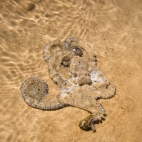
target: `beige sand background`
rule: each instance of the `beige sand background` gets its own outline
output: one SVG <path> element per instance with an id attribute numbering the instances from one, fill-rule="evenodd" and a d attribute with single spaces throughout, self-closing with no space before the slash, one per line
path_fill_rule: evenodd
<path id="1" fill-rule="evenodd" d="M 142 140 L 142 0 L 56 0 L 0 0 L 0 142 L 141 142 Z M 52 94 L 57 94 L 57 87 L 52 82 L 49 76 L 47 69 L 48 68 L 42 57 L 42 51 L 46 43 L 56 39 L 64 39 L 69 36 L 76 36 L 87 42 L 94 50 L 97 56 L 99 70 L 116 86 L 117 92 L 115 97 L 109 100 L 99 100 L 106 110 L 107 114 L 106 120 L 102 123 L 96 125 L 97 133 L 82 131 L 78 126 L 79 121 L 88 116 L 88 112 L 82 110 L 77 108 L 69 107 L 54 111 L 44 111 L 35 109 L 30 107 L 24 103 L 20 96 L 19 88 L 24 80 L 31 76 L 35 76 L 40 77 L 48 83 L 50 88 L 49 92 Z"/>

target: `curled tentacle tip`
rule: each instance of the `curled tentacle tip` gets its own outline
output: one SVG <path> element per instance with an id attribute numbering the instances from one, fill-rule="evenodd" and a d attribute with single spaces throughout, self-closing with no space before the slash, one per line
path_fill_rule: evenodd
<path id="1" fill-rule="evenodd" d="M 20 90 L 22 99 L 29 105 L 33 107 L 36 107 L 36 105 L 38 109 L 39 108 L 39 104 L 38 103 L 42 102 L 42 99 L 47 95 L 48 91 L 48 86 L 42 79 L 35 77 L 31 77 L 27 79 L 22 83 Z"/>

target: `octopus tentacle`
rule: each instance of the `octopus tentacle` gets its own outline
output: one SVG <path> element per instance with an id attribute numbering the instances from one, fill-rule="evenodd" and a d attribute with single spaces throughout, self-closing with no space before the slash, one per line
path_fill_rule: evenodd
<path id="1" fill-rule="evenodd" d="M 112 98 L 115 94 L 115 90 L 116 92 L 115 87 L 113 84 L 111 84 L 104 86 L 100 87 L 94 91 L 97 93 L 96 99 L 107 99 Z"/>
<path id="2" fill-rule="evenodd" d="M 27 103 L 30 106 L 38 109 L 47 110 L 51 110 L 61 108 L 65 106 L 65 104 L 56 96 L 50 99 L 49 99 L 48 95 L 49 97 L 48 90 L 48 86 L 42 79 L 35 77 L 31 77 L 27 79 L 26 79 L 22 84 L 20 89 L 22 98 L 26 104 Z"/>
<path id="3" fill-rule="evenodd" d="M 97 102 L 97 106 L 98 112 L 93 113 L 86 118 L 84 118 L 81 122 L 80 120 L 79 126 L 81 129 L 86 130 L 91 130 L 89 129 L 93 130 L 94 133 L 96 129 L 95 130 L 95 125 L 94 124 L 98 122 L 101 122 L 105 117 L 105 111 L 103 107 Z"/>
<path id="4" fill-rule="evenodd" d="M 94 88 L 95 94 L 95 99 L 99 99 L 100 98 L 104 99 L 108 99 L 114 96 L 115 94 L 115 86 L 109 82 L 97 68 L 90 73 L 90 77 L 92 81 L 92 87 Z"/>
<path id="5" fill-rule="evenodd" d="M 94 57 L 95 55 L 92 48 L 86 43 L 80 39 L 76 37 L 68 37 L 65 41 L 64 43 L 65 47 L 65 49 L 74 51 L 76 54 L 75 49 L 76 51 L 76 47 L 78 47 L 77 50 L 79 48 L 83 50 L 87 53 L 90 58 L 90 59 L 94 60 Z"/>
<path id="6" fill-rule="evenodd" d="M 73 56 L 73 55 L 69 50 L 68 52 L 64 51 L 59 51 L 55 53 L 49 58 L 48 62 L 48 66 L 49 74 L 51 78 L 55 84 L 58 84 L 58 86 L 62 86 L 66 84 L 66 80 L 70 78 L 72 76 L 66 71 L 68 70 L 64 68 L 62 63 L 65 56 L 66 57 L 72 58 Z"/>
<path id="7" fill-rule="evenodd" d="M 44 60 L 48 63 L 48 61 L 50 57 L 51 55 L 52 57 L 52 54 L 58 51 L 62 51 L 64 48 L 63 43 L 59 40 L 55 40 L 51 42 L 46 45 L 43 50 L 43 56 Z"/>
<path id="8" fill-rule="evenodd" d="M 68 37 L 65 41 L 64 43 L 66 51 L 67 50 L 69 50 L 73 52 L 76 56 L 80 56 L 84 58 L 84 59 L 88 58 L 90 60 L 86 61 L 90 64 L 90 68 L 92 66 L 93 70 L 95 68 L 97 63 L 96 62 L 96 55 L 94 53 L 93 49 L 86 43 L 80 39 L 76 37 Z"/>
<path id="9" fill-rule="evenodd" d="M 101 121 L 103 120 L 105 115 L 105 111 L 103 107 L 98 103 L 94 96 L 95 92 L 94 92 L 92 97 L 91 93 L 92 95 L 92 89 L 94 88 L 87 87 L 90 85 L 79 86 L 75 85 L 77 86 L 72 87 L 68 93 L 64 91 L 66 93 L 62 93 L 60 98 L 64 103 L 65 104 L 70 105 L 68 106 L 73 106 L 78 108 L 83 109 L 91 113 L 91 115 L 81 121 L 80 122 L 79 124 L 80 128 L 84 130 L 88 130 L 93 129 L 91 130 L 95 131 L 95 127 L 94 124 L 99 121 Z"/>

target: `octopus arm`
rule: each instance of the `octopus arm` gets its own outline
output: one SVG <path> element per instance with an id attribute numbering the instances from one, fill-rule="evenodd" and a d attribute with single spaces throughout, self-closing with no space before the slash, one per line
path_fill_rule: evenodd
<path id="1" fill-rule="evenodd" d="M 94 88 L 95 94 L 95 99 L 107 99 L 112 98 L 115 94 L 115 90 L 116 92 L 115 87 L 113 84 L 106 82 L 102 83 L 101 83 L 93 86 L 96 86 L 94 87 L 95 89 Z"/>
<path id="2" fill-rule="evenodd" d="M 81 89 L 77 87 L 75 88 L 74 88 L 73 92 L 68 94 L 67 96 L 66 94 L 61 98 L 63 102 L 64 101 L 65 104 L 79 108 L 87 111 L 91 113 L 88 117 L 83 119 L 79 124 L 80 128 L 84 130 L 88 130 L 93 129 L 91 130 L 95 131 L 95 127 L 94 124 L 99 121 L 102 121 L 104 119 L 105 115 L 105 111 L 103 107 L 98 103 L 96 99 L 95 100 L 92 96 L 88 96 L 90 95 L 84 92 L 85 88 L 83 86 Z"/>
<path id="3" fill-rule="evenodd" d="M 52 110 L 61 108 L 65 106 L 66 105 L 62 102 L 61 101 L 58 96 L 52 97 L 54 98 L 49 99 L 48 89 L 48 85 L 41 79 L 36 77 L 31 77 L 29 78 L 23 82 L 23 83 L 20 89 L 22 98 L 26 104 L 27 103 L 30 106 L 38 109 L 47 110 Z"/>
<path id="4" fill-rule="evenodd" d="M 94 95 L 95 99 L 100 99 L 98 98 L 104 99 L 108 99 L 114 96 L 115 94 L 115 86 L 109 82 L 97 68 L 96 68 L 90 73 L 90 77 L 92 81 L 92 87 L 94 88 L 95 96 Z"/>

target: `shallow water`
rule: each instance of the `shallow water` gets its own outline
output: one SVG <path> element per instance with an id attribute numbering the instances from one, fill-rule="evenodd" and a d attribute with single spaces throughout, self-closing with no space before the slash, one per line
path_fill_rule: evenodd
<path id="1" fill-rule="evenodd" d="M 142 131 L 142 111 L 141 107 L 142 101 L 142 90 L 141 86 L 142 82 L 142 39 L 142 11 L 141 13 L 142 5 L 141 0 L 127 0 L 123 1 L 117 0 L 72 0 L 68 1 L 64 0 L 55 0 L 51 1 L 47 0 L 32 0 L 32 2 L 27 0 L 6 0 L 4 1 L 0 1 L 0 89 L 0 115 L 0 141 L 11 142 L 76 142 L 127 142 L 138 142 L 142 141 L 141 135 Z M 68 107 L 55 111 L 43 111 L 32 108 L 26 105 L 21 98 L 19 89 L 23 81 L 30 76 L 36 76 L 44 79 L 53 89 L 48 92 L 53 95 L 57 93 L 57 87 L 53 83 L 50 78 L 47 70 L 48 68 L 42 57 L 42 52 L 45 45 L 52 40 L 59 39 L 63 40 L 69 36 L 75 36 L 80 38 L 89 44 L 93 48 L 98 60 L 98 67 L 108 79 L 116 86 L 117 92 L 115 97 L 109 100 L 99 100 L 106 110 L 107 114 L 106 120 L 102 123 L 96 125 L 97 133 L 82 131 L 78 126 L 79 121 L 88 116 L 88 112 L 82 110 L 77 108 Z"/>

